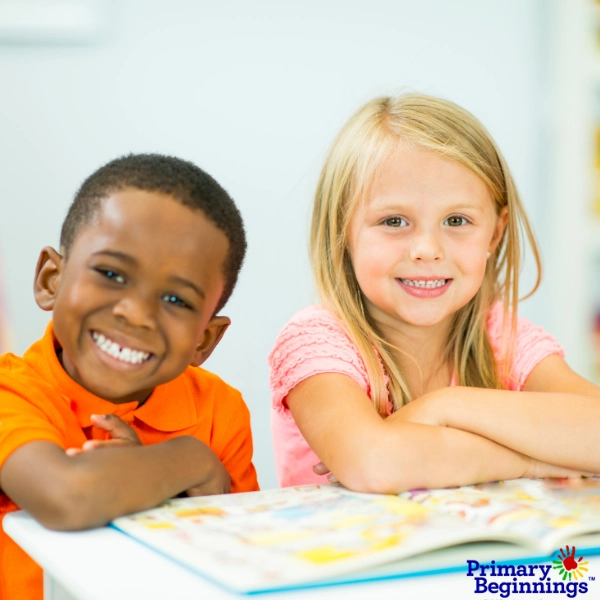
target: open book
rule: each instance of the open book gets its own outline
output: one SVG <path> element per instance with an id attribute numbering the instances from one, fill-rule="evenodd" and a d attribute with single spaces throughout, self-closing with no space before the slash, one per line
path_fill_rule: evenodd
<path id="1" fill-rule="evenodd" d="M 352 493 L 340 486 L 314 485 L 229 495 L 174 499 L 155 509 L 116 519 L 111 526 L 218 584 L 236 592 L 253 593 L 344 582 L 475 569 L 476 563 L 515 564 L 542 562 L 552 569 L 552 554 L 562 546 L 575 546 L 586 555 L 600 553 L 600 478 L 580 479 L 516 480 L 437 490 L 415 490 L 396 496 Z M 561 573 L 570 579 L 578 574 L 578 565 Z"/>

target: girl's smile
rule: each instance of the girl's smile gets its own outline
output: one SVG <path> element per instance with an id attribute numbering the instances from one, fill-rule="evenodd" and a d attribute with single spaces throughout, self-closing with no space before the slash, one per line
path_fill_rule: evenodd
<path id="1" fill-rule="evenodd" d="M 411 295 L 422 298 L 434 298 L 442 295 L 447 291 L 453 279 L 446 278 L 432 277 L 430 278 L 421 278 L 415 279 L 397 278 L 397 280 L 404 290 Z"/>
<path id="2" fill-rule="evenodd" d="M 449 327 L 453 315 L 473 298 L 481 286 L 486 271 L 487 253 L 494 250 L 502 235 L 506 222 L 505 211 L 498 216 L 488 188 L 476 174 L 459 163 L 419 148 L 403 146 L 383 166 L 368 195 L 358 207 L 350 222 L 349 244 L 353 267 L 368 312 L 384 331 L 389 327 L 397 331 L 407 326 L 428 327 L 434 326 Z"/>

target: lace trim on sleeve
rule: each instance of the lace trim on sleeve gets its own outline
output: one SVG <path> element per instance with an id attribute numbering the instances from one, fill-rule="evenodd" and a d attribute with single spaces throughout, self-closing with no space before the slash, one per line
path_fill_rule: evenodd
<path id="1" fill-rule="evenodd" d="M 305 379 L 316 374 L 325 373 L 338 373 L 350 376 L 370 395 L 370 389 L 366 369 L 356 347 L 349 339 L 331 313 L 322 307 L 314 306 L 304 310 L 293 317 L 284 327 L 277 338 L 268 359 L 271 370 L 270 381 L 273 409 L 280 411 L 286 410 L 284 403 L 289 391 Z"/>

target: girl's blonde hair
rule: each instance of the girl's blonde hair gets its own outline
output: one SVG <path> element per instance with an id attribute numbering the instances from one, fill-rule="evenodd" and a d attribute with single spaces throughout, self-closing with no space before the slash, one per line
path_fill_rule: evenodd
<path id="1" fill-rule="evenodd" d="M 512 356 L 516 325 L 519 275 L 522 262 L 523 238 L 530 244 L 536 264 L 536 282 L 529 296 L 538 288 L 541 276 L 541 266 L 538 249 L 518 193 L 504 158 L 487 131 L 473 115 L 451 102 L 425 95 L 409 94 L 396 97 L 375 98 L 359 109 L 342 128 L 328 154 L 318 182 L 313 211 L 310 241 L 310 253 L 318 292 L 323 302 L 337 317 L 359 349 L 365 363 L 371 386 L 370 396 L 380 414 L 385 415 L 387 391 L 395 410 L 412 399 L 406 382 L 393 357 L 394 347 L 383 339 L 364 309 L 362 294 L 354 273 L 348 248 L 349 224 L 359 202 L 367 196 L 378 171 L 387 159 L 402 143 L 421 148 L 457 162 L 474 172 L 487 185 L 498 215 L 503 207 L 508 206 L 508 222 L 499 244 L 488 262 L 481 287 L 472 300 L 455 314 L 446 348 L 446 358 L 454 364 L 458 385 L 498 389 L 506 386 Z M 504 303 L 504 319 L 502 353 L 506 358 L 498 369 L 487 333 L 486 318 L 491 307 L 500 298 Z M 385 375 L 389 376 L 389 388 L 386 384 Z"/>

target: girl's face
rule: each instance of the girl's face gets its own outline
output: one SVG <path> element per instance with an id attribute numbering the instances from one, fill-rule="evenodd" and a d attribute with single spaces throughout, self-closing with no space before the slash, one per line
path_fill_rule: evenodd
<path id="1" fill-rule="evenodd" d="M 359 205 L 350 223 L 349 247 L 356 278 L 365 298 L 365 308 L 380 326 L 398 329 L 405 325 L 423 327 L 450 324 L 452 315 L 474 297 L 481 285 L 486 270 L 487 252 L 493 253 L 508 221 L 506 207 L 497 216 L 494 203 L 484 182 L 470 170 L 458 163 L 419 148 L 400 148 L 383 166 L 366 200 Z"/>

